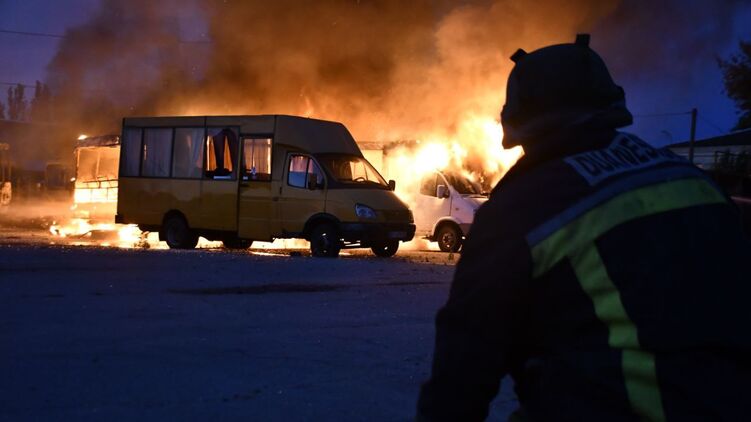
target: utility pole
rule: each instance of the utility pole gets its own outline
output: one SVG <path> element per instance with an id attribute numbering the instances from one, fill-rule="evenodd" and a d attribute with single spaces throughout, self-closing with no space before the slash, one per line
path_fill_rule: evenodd
<path id="1" fill-rule="evenodd" d="M 694 150 L 695 136 L 697 116 L 698 113 L 697 108 L 692 108 L 691 113 L 691 123 L 690 134 L 689 147 L 688 158 L 693 165 L 694 161 Z"/>

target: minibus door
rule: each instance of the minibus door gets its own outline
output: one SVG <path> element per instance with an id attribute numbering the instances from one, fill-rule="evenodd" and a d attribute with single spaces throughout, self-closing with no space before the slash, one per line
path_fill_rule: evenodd
<path id="1" fill-rule="evenodd" d="M 238 236 L 245 239 L 264 241 L 270 241 L 277 231 L 278 223 L 277 211 L 278 195 L 276 199 L 272 196 L 273 189 L 278 189 L 277 182 L 272 182 L 271 175 L 271 162 L 272 138 L 265 136 L 249 136 L 242 139 L 242 151 L 241 178 L 239 192 L 238 217 Z"/>
<path id="2" fill-rule="evenodd" d="M 236 128 L 209 128 L 206 146 L 206 165 L 204 169 L 204 177 L 201 183 L 201 228 L 212 230 L 234 232 L 237 228 L 237 203 L 238 185 L 237 152 L 239 151 Z"/>
<path id="3" fill-rule="evenodd" d="M 288 157 L 279 201 L 282 231 L 293 235 L 303 232 L 306 223 L 313 215 L 325 212 L 325 202 L 326 198 L 325 179 L 320 167 L 311 156 L 301 154 L 290 154 Z"/>
<path id="4" fill-rule="evenodd" d="M 441 185 L 445 186 L 445 192 L 450 192 L 449 186 L 441 174 L 434 172 L 425 176 L 421 181 L 419 194 L 416 197 L 416 205 L 414 209 L 414 218 L 418 234 L 432 236 L 432 231 L 437 221 L 442 218 L 447 217 L 451 215 L 451 197 L 438 197 L 438 186 Z"/>

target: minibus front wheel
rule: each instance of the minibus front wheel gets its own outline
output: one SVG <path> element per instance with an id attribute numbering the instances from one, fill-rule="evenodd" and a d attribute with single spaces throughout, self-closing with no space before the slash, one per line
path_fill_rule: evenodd
<path id="1" fill-rule="evenodd" d="M 252 246 L 253 242 L 252 240 L 241 239 L 236 237 L 226 238 L 222 240 L 224 248 L 231 249 L 248 249 Z"/>
<path id="2" fill-rule="evenodd" d="M 171 215 L 166 218 L 162 228 L 163 236 L 170 249 L 194 249 L 198 242 L 198 236 L 192 231 L 183 217 L 179 215 Z"/>
<path id="3" fill-rule="evenodd" d="M 311 254 L 315 257 L 337 257 L 342 246 L 336 229 L 332 224 L 326 223 L 322 223 L 316 226 L 315 226 L 310 235 L 310 244 Z"/>

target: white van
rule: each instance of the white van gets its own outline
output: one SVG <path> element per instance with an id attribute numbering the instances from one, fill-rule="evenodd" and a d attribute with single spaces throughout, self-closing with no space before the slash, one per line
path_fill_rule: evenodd
<path id="1" fill-rule="evenodd" d="M 428 174 L 421 180 L 419 193 L 416 197 L 413 211 L 416 228 L 415 238 L 419 236 L 437 242 L 440 249 L 445 252 L 455 252 L 459 250 L 473 220 L 477 210 L 488 198 L 479 184 L 471 181 L 460 174 L 447 171 L 435 171 Z"/>

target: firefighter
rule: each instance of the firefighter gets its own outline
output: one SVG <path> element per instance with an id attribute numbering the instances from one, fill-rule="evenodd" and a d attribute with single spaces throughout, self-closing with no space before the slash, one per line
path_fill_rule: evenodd
<path id="1" fill-rule="evenodd" d="M 711 420 L 742 420 L 750 414 L 747 382 L 751 377 L 749 329 L 751 318 L 749 309 L 751 248 L 742 235 L 737 210 L 699 169 L 665 150 L 656 149 L 635 136 L 615 130 L 633 122 L 621 88 L 614 83 L 602 59 L 589 46 L 589 35 L 578 35 L 575 43 L 550 46 L 528 53 L 520 50 L 511 57 L 515 64 L 508 80 L 506 103 L 501 114 L 506 146 L 522 145 L 526 154 L 495 188 L 488 202 L 478 211 L 457 266 L 448 301 L 436 316 L 436 338 L 431 378 L 422 387 L 418 403 L 418 421 L 483 421 L 504 375 L 511 376 L 520 407 L 510 419 L 542 421 Z"/>

